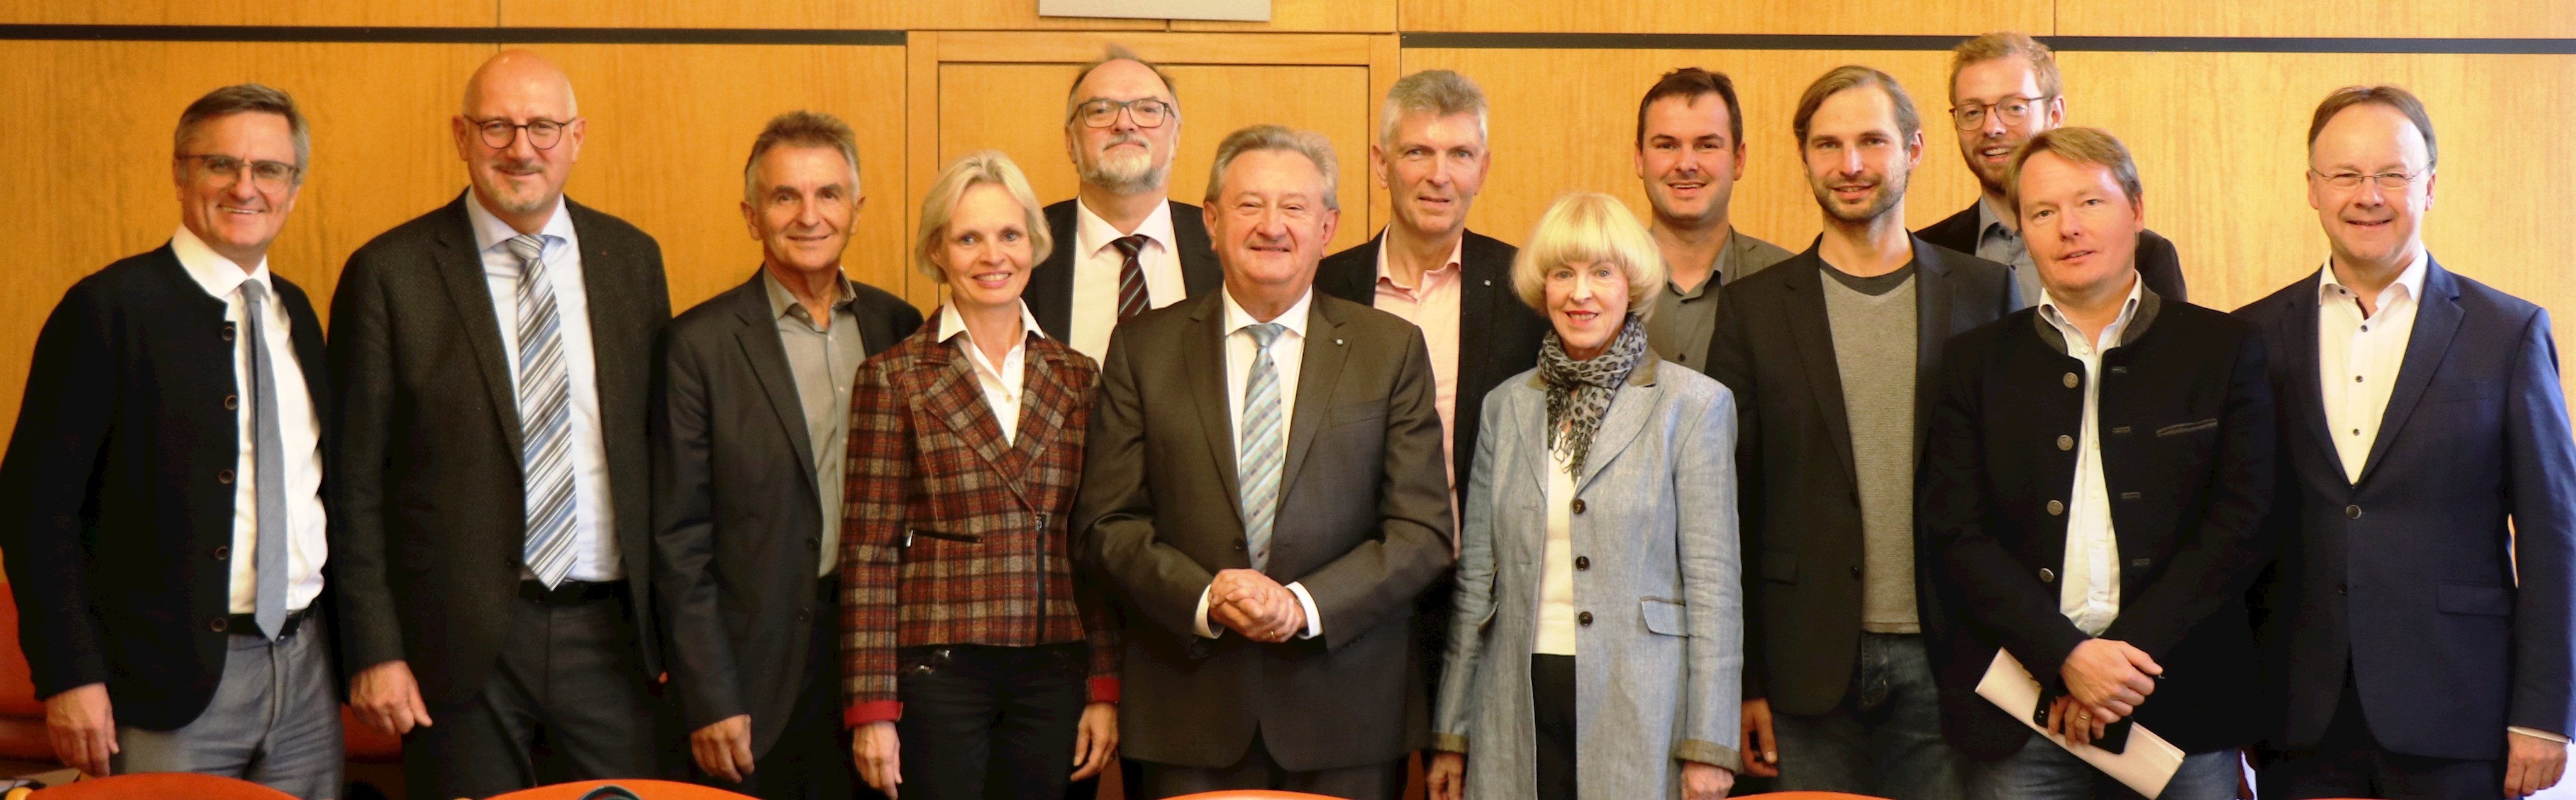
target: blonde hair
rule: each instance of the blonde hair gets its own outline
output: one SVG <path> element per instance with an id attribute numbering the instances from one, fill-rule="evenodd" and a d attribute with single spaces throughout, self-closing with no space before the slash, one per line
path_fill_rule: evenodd
<path id="1" fill-rule="evenodd" d="M 2101 129 L 2081 127 L 2065 127 L 2043 132 L 2034 136 L 2014 152 L 2009 163 L 2009 178 L 2006 183 L 2007 206 L 2018 216 L 2021 198 L 2019 184 L 2025 163 L 2040 153 L 2050 153 L 2074 163 L 2095 165 L 2109 169 L 2133 207 L 2141 201 L 2143 192 L 2135 163 L 2129 151 L 2116 137 Z"/>
<path id="2" fill-rule="evenodd" d="M 1956 83 L 1960 71 L 1968 66 L 2014 56 L 2024 57 L 2032 67 L 2042 97 L 2053 98 L 2063 95 L 2062 77 L 2054 60 L 2052 49 L 2026 34 L 2015 32 L 1991 32 L 1967 40 L 1953 48 L 1949 74 L 1949 93 L 1953 103 L 1957 101 Z"/>
<path id="3" fill-rule="evenodd" d="M 919 226 L 912 254 L 916 271 L 943 285 L 948 277 L 930 255 L 943 237 L 958 204 L 969 189 L 980 184 L 994 184 L 1004 189 L 1024 209 L 1024 218 L 1031 244 L 1031 266 L 1044 261 L 1052 252 L 1053 240 L 1042 211 L 1020 168 L 1005 154 L 996 150 L 984 150 L 967 154 L 949 165 L 937 176 L 922 203 Z"/>
<path id="4" fill-rule="evenodd" d="M 1546 314 L 1545 272 L 1563 264 L 1611 262 L 1622 267 L 1628 282 L 1628 312 L 1643 318 L 1651 317 L 1654 295 L 1666 284 L 1668 271 L 1661 251 L 1639 219 L 1621 202 L 1608 194 L 1586 192 L 1565 195 L 1556 200 L 1543 214 L 1510 268 L 1513 288 L 1525 305 Z"/>
<path id="5" fill-rule="evenodd" d="M 1299 153 L 1309 160 L 1322 176 L 1321 201 L 1326 209 L 1338 210 L 1337 187 L 1337 160 L 1329 140 L 1321 134 L 1277 125 L 1258 125 L 1237 130 L 1224 138 L 1217 148 L 1202 205 L 1215 207 L 1222 196 L 1224 178 L 1232 162 L 1245 153 L 1261 151 L 1282 151 Z"/>

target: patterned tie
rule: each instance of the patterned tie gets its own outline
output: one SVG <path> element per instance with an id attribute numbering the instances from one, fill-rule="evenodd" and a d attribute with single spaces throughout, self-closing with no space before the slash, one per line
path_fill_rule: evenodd
<path id="1" fill-rule="evenodd" d="M 284 457 L 274 369 L 264 339 L 266 288 L 257 280 L 245 280 L 240 287 L 245 301 L 244 330 L 252 376 L 252 416 L 257 529 L 255 540 L 255 595 L 254 618 L 262 635 L 274 640 L 285 624 L 288 558 L 286 538 Z"/>
<path id="2" fill-rule="evenodd" d="M 564 581 L 574 562 L 574 508 L 570 459 L 570 414 L 567 370 L 563 362 L 560 319 L 542 257 L 543 239 L 534 235 L 519 235 L 505 244 L 523 263 L 516 293 L 519 360 L 518 403 L 523 432 L 523 475 L 527 519 L 522 560 L 549 590 Z"/>
<path id="3" fill-rule="evenodd" d="M 1258 349 L 1246 384 L 1238 461 L 1246 543 L 1253 569 L 1264 570 L 1269 555 L 1281 475 L 1284 423 L 1281 418 L 1278 375 L 1269 349 L 1285 329 L 1279 322 L 1248 325 L 1241 329 L 1251 335 Z"/>
<path id="4" fill-rule="evenodd" d="M 1114 239 L 1111 243 L 1122 255 L 1119 289 L 1118 321 L 1122 322 L 1150 309 L 1150 299 L 1139 256 L 1149 238 L 1142 233 Z"/>

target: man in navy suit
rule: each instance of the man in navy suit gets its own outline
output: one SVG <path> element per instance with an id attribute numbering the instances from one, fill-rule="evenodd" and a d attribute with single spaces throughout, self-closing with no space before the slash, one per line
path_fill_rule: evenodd
<path id="1" fill-rule="evenodd" d="M 2419 101 L 2400 87 L 2338 89 L 2318 107 L 2309 133 L 2308 195 L 2332 246 L 2325 268 L 2238 312 L 2263 327 L 2281 419 L 2280 487 L 2272 516 L 2284 550 L 2252 595 L 2271 696 L 2284 703 L 2273 739 L 2261 756 L 2263 797 L 2520 797 L 2555 785 L 2564 765 L 2572 715 L 2571 575 L 2576 575 L 2576 466 L 2548 316 L 2541 308 L 2445 270 L 2425 251 L 2419 225 L 2432 204 L 2437 158 L 2434 131 Z"/>

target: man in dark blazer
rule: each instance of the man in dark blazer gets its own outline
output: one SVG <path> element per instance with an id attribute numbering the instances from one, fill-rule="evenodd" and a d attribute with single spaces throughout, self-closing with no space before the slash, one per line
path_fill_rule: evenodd
<path id="1" fill-rule="evenodd" d="M 2066 105 L 2061 78 L 2050 48 L 2019 32 L 1995 32 L 1972 38 L 1954 48 L 1950 76 L 1950 115 L 1963 159 L 1981 184 L 1981 196 L 1972 206 L 1916 232 L 1934 244 L 2011 266 L 2023 306 L 2036 305 L 2040 284 L 2029 250 L 2005 198 L 2009 159 L 2014 150 L 2035 135 L 2063 125 Z M 2140 229 L 2136 246 L 2138 269 L 2148 289 L 2167 300 L 2186 301 L 2186 288 L 2176 249 L 2170 241 L 2150 230 Z"/>
<path id="2" fill-rule="evenodd" d="M 860 363 L 922 327 L 922 313 L 887 291 L 847 280 L 841 260 L 864 201 L 854 138 L 847 125 L 829 116 L 797 110 L 773 119 L 756 140 L 748 161 L 743 214 L 764 252 L 764 264 L 747 282 L 676 317 L 663 334 L 663 365 L 652 418 L 655 588 L 665 626 L 670 669 L 699 777 L 719 786 L 767 798 L 847 797 L 854 785 L 839 712 L 839 538 L 853 380 Z"/>
<path id="3" fill-rule="evenodd" d="M 490 796 L 556 778 L 658 777 L 666 743 L 651 686 L 661 672 L 650 593 L 647 413 L 654 337 L 670 312 L 657 242 L 623 221 L 564 199 L 561 192 L 585 135 L 567 78 L 539 55 L 515 49 L 498 54 L 475 73 L 451 129 L 473 185 L 454 202 L 378 236 L 351 256 L 333 300 L 332 366 L 337 382 L 338 518 L 332 541 L 351 703 L 362 722 L 405 737 L 404 762 L 412 796 Z M 549 764 L 531 762 L 540 738 L 550 746 Z"/>
<path id="4" fill-rule="evenodd" d="M 2308 193 L 2332 248 L 2324 268 L 2237 312 L 2261 326 L 2280 403 L 2282 484 L 2272 520 L 2284 542 L 2279 560 L 2258 587 L 2256 612 L 2277 729 L 2258 763 L 2266 797 L 2522 797 L 2555 785 L 2564 769 L 2567 736 L 2576 725 L 2576 637 L 2576 465 L 2547 311 L 2446 269 L 2426 252 L 2419 229 L 2431 204 L 2438 155 L 2432 125 L 2417 98 L 2395 86 L 2338 89 L 2315 111 L 2309 135 Z"/>
<path id="5" fill-rule="evenodd" d="M 2159 797 L 2175 800 L 2230 800 L 2241 781 L 2239 749 L 2259 736 L 2256 666 L 2245 592 L 2270 551 L 2261 520 L 2271 496 L 2274 417 L 2261 342 L 2250 324 L 2212 310 L 2157 296 L 2137 274 L 2134 248 L 2144 215 L 2135 165 L 2119 141 L 2094 128 L 2061 128 L 2036 135 L 2014 156 L 2011 201 L 2044 281 L 2041 303 L 1950 341 L 1926 450 L 1921 523 L 1936 583 L 1959 622 L 1940 674 L 1948 739 L 1971 758 L 1970 796 L 2078 800 L 2122 794 L 2122 786 L 2074 754 L 2086 748 L 2145 746 L 2126 734 L 2141 725 L 2186 753 Z M 1974 693 L 2002 650 L 2039 681 L 2047 708 L 2043 721 L 2066 745 L 2030 735 L 2029 708 L 2002 709 Z"/>
<path id="6" fill-rule="evenodd" d="M 1842 791 L 1903 798 L 1956 798 L 1961 790 L 1958 758 L 1941 740 L 1932 670 L 1940 655 L 1942 617 L 1932 595 L 1919 587 L 1913 516 L 1914 480 L 1942 342 L 2017 307 L 2005 268 L 1905 234 L 1902 189 L 1920 159 L 1921 135 L 1907 94 L 1886 74 L 1858 66 L 1835 69 L 1809 87 L 1794 120 L 1811 183 L 1824 213 L 1824 233 L 1807 251 L 1730 285 L 1721 297 L 1708 373 L 1735 392 L 1740 413 L 1738 475 L 1746 599 L 1745 773 L 1766 778 L 1776 770 L 1778 789 Z"/>
<path id="7" fill-rule="evenodd" d="M 1145 762 L 1140 796 L 1154 798 L 1225 789 L 1285 789 L 1367 800 L 1400 795 L 1404 757 L 1428 744 L 1426 697 L 1413 642 L 1414 598 L 1450 564 L 1449 521 L 1433 375 L 1420 329 L 1392 315 L 1311 291 L 1316 264 L 1338 221 L 1330 144 L 1317 134 L 1264 125 L 1235 132 L 1219 145 L 1209 186 L 1207 217 L 1226 267 L 1226 291 L 1135 317 L 1114 338 L 1094 413 L 1074 526 L 1080 550 L 1127 604 L 1121 743 L 1129 759 Z"/>
<path id="8" fill-rule="evenodd" d="M 168 244 L 110 265 L 72 285 L 39 332 L 15 431 L 0 469 L 0 539 L 18 608 L 18 631 L 56 757 L 84 773 L 201 772 L 244 778 L 307 798 L 340 796 L 343 754 L 328 624 L 309 615 L 327 608 L 323 438 L 329 391 L 321 327 L 303 291 L 271 270 L 265 255 L 296 202 L 309 147 L 304 119 L 286 93 L 253 83 L 216 89 L 181 114 L 171 168 L 183 220 Z"/>

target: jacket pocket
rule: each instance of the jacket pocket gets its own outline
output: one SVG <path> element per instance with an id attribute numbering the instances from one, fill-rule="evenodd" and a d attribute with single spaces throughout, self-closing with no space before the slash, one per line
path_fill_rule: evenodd
<path id="1" fill-rule="evenodd" d="M 1797 558 L 1795 553 L 1767 550 L 1763 550 L 1761 554 L 1760 568 L 1762 577 L 1768 580 L 1787 583 L 1794 583 L 1797 575 Z"/>
<path id="2" fill-rule="evenodd" d="M 1641 598 L 1640 603 L 1646 629 L 1652 633 L 1671 636 L 1684 637 L 1688 635 L 1684 617 L 1685 603 L 1661 598 Z"/>
<path id="3" fill-rule="evenodd" d="M 2449 582 L 2439 582 L 2437 586 L 2437 608 L 2441 613 L 2499 616 L 2510 616 L 2512 605 L 2512 591 L 2502 586 Z"/>
<path id="4" fill-rule="evenodd" d="M 907 548 L 913 545 L 918 537 L 971 545 L 980 543 L 981 536 L 969 534 L 959 534 L 942 532 L 925 529 L 914 528 L 907 529 L 904 543 Z"/>
<path id="5" fill-rule="evenodd" d="M 2159 437 L 2167 437 L 2217 428 L 2219 421 L 2215 418 L 2200 421 L 2168 425 L 2158 429 L 2154 434 Z"/>

